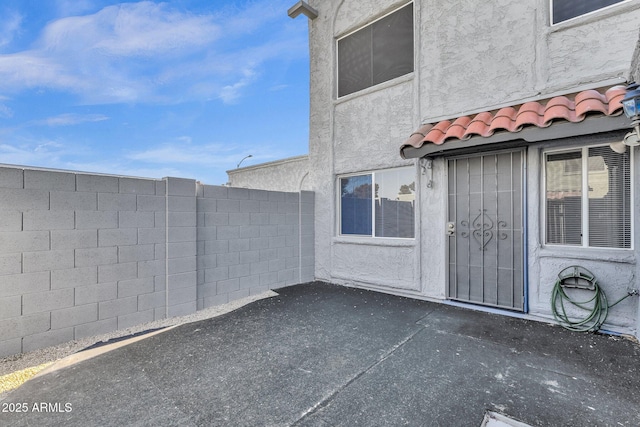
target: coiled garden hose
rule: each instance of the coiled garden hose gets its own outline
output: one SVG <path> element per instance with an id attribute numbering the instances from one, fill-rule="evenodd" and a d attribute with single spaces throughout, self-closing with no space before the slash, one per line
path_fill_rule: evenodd
<path id="1" fill-rule="evenodd" d="M 569 330 L 583 332 L 599 330 L 607 317 L 609 309 L 635 293 L 631 292 L 609 306 L 605 293 L 598 284 L 594 275 L 588 270 L 579 266 L 570 266 L 559 273 L 551 294 L 551 305 L 553 316 L 560 325 Z M 593 292 L 591 298 L 582 301 L 578 301 L 566 293 L 565 288 L 575 288 Z M 567 303 L 580 310 L 571 310 L 585 313 L 584 317 L 578 318 L 574 315 L 570 316 L 567 312 Z"/>

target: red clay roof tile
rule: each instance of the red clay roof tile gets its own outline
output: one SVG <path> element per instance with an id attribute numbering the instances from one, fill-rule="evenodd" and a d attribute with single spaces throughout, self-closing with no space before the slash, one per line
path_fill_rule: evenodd
<path id="1" fill-rule="evenodd" d="M 428 124 L 422 126 L 422 127 L 410 135 L 409 139 L 404 143 L 417 148 L 423 145 L 423 139 L 426 135 L 433 127 L 433 125 Z"/>
<path id="2" fill-rule="evenodd" d="M 502 108 L 496 112 L 487 111 L 471 116 L 461 116 L 452 121 L 445 120 L 432 124 L 425 124 L 401 145 L 401 150 L 407 146 L 419 148 L 426 143 L 440 145 L 449 140 L 458 140 L 463 141 L 475 136 L 490 137 L 497 131 L 518 132 L 527 126 L 548 127 L 554 122 L 562 120 L 575 123 L 583 121 L 589 114 L 602 114 L 608 116 L 616 116 L 622 113 L 622 105 L 620 101 L 624 97 L 626 90 L 625 86 L 614 86 L 603 92 L 596 90 L 586 90 L 578 93 L 572 98 L 568 96 L 559 96 L 546 100 L 528 102 L 518 106 Z"/>
<path id="3" fill-rule="evenodd" d="M 474 135 L 484 136 L 484 137 L 488 136 L 492 133 L 489 129 L 489 125 L 491 124 L 492 117 L 491 113 L 487 112 L 478 113 L 469 124 L 462 139 L 468 138 Z"/>
<path id="4" fill-rule="evenodd" d="M 469 123 L 471 122 L 471 118 L 468 116 L 463 116 L 458 118 L 450 125 L 445 134 L 445 140 L 451 138 L 458 139 L 462 139 Z"/>
<path id="5" fill-rule="evenodd" d="M 543 119 L 544 115 L 545 108 L 537 102 L 527 102 L 520 107 L 517 114 L 516 119 L 516 128 L 519 132 L 522 128 L 527 125 L 535 125 L 539 127 L 544 127 Z"/>
<path id="6" fill-rule="evenodd" d="M 517 110 L 513 107 L 507 107 L 499 110 L 494 117 L 489 126 L 489 130 L 492 132 L 488 136 L 492 135 L 495 131 L 500 130 L 504 130 L 510 132 L 516 132 L 515 124 L 515 120 L 517 115 Z"/>
<path id="7" fill-rule="evenodd" d="M 562 119 L 567 121 L 574 122 L 576 121 L 576 116 L 574 108 L 574 103 L 564 96 L 559 96 L 552 99 L 547 103 L 543 119 L 545 124 L 550 124 L 554 120 Z"/>
<path id="8" fill-rule="evenodd" d="M 451 122 L 447 120 L 443 120 L 435 125 L 433 127 L 424 137 L 423 142 L 430 142 L 439 145 L 443 143 L 446 137 L 446 130 L 451 126 Z"/>
<path id="9" fill-rule="evenodd" d="M 622 105 L 621 100 L 625 97 L 626 93 L 626 87 L 622 86 L 616 86 L 612 88 L 605 93 L 607 103 L 609 108 L 608 115 L 614 115 L 622 109 Z"/>

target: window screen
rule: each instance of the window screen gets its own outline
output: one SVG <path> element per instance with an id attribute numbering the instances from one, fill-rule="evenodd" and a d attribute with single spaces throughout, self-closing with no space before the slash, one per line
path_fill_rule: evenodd
<path id="1" fill-rule="evenodd" d="M 408 5 L 399 11 L 384 18 L 372 25 L 372 61 L 373 75 L 372 86 L 409 73 L 413 71 L 413 12 L 412 5 Z"/>
<path id="2" fill-rule="evenodd" d="M 371 27 L 368 27 L 350 36 L 343 39 L 338 42 L 338 61 L 340 65 L 339 76 L 339 96 L 343 96 L 366 88 L 372 86 L 372 67 L 371 44 Z"/>
<path id="3" fill-rule="evenodd" d="M 631 248 L 632 241 L 631 226 L 631 179 L 630 148 L 623 154 L 615 153 L 608 145 L 555 154 L 547 154 L 545 167 L 546 187 L 546 243 L 557 244 L 615 248 Z"/>
<path id="4" fill-rule="evenodd" d="M 341 195 L 341 234 L 350 235 L 371 235 L 372 229 L 372 175 L 362 175 L 340 179 Z"/>
<path id="5" fill-rule="evenodd" d="M 414 66 L 413 55 L 413 5 L 409 4 L 401 9 L 338 41 L 338 96 L 344 96 L 409 73 L 413 71 Z"/>
<path id="6" fill-rule="evenodd" d="M 552 0 L 552 23 L 554 24 L 574 18 L 621 2 L 626 0 Z"/>
<path id="7" fill-rule="evenodd" d="M 406 169 L 401 171 L 388 171 L 375 174 L 376 188 L 375 221 L 375 235 L 378 237 L 395 237 L 414 238 L 414 212 L 415 190 L 414 172 L 410 169 Z"/>

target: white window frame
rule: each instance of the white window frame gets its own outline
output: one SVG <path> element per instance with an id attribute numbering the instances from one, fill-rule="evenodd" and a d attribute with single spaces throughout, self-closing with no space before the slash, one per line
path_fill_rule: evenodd
<path id="1" fill-rule="evenodd" d="M 541 240 L 544 246 L 551 247 L 557 247 L 578 248 L 594 250 L 632 251 L 635 246 L 635 221 L 634 198 L 635 188 L 634 179 L 635 175 L 634 154 L 634 147 L 629 147 L 630 153 L 630 161 L 629 165 L 630 171 L 630 229 L 631 239 L 629 248 L 624 248 L 593 246 L 589 246 L 589 201 L 588 192 L 584 190 L 589 188 L 588 183 L 588 154 L 590 148 L 601 147 L 610 145 L 599 143 L 601 144 L 584 145 L 559 149 L 550 149 L 542 151 L 542 182 L 541 186 L 542 212 L 541 211 L 542 233 Z M 581 197 L 581 221 L 582 245 L 572 245 L 557 243 L 551 243 L 547 242 L 547 180 L 546 172 L 547 166 L 547 154 L 553 154 L 574 152 L 581 151 L 582 196 Z"/>
<path id="2" fill-rule="evenodd" d="M 551 26 L 555 26 L 564 24 L 568 22 L 571 22 L 575 20 L 583 17 L 590 16 L 603 12 L 622 5 L 631 1 L 632 0 L 623 0 L 615 4 L 608 6 L 603 7 L 581 15 L 576 16 L 572 18 L 558 22 L 554 22 L 553 9 L 553 4 L 555 0 L 549 0 L 549 21 Z"/>
<path id="3" fill-rule="evenodd" d="M 335 74 L 335 89 L 336 99 L 341 99 L 352 96 L 356 94 L 359 94 L 372 88 L 387 84 L 388 82 L 403 78 L 412 73 L 415 72 L 416 66 L 416 60 L 415 56 L 416 46 L 416 29 L 415 31 L 416 23 L 416 10 L 414 1 L 412 0 L 404 4 L 370 22 L 359 27 L 348 33 L 341 36 L 335 40 L 335 59 L 336 63 Z M 377 84 L 367 87 L 355 92 L 340 96 L 339 93 L 339 86 L 340 66 L 338 58 L 339 54 L 338 45 L 340 41 L 368 27 L 407 6 L 411 5 L 413 9 L 413 44 L 414 48 L 413 71 L 411 72 Z"/>
<path id="4" fill-rule="evenodd" d="M 416 218 L 417 210 L 417 204 L 419 199 L 418 190 L 418 183 L 417 174 L 414 166 L 403 166 L 401 167 L 389 168 L 357 172 L 338 175 L 336 177 L 336 212 L 337 216 L 336 221 L 337 226 L 336 235 L 342 238 L 369 239 L 374 239 L 378 240 L 389 239 L 405 241 L 415 240 L 417 232 L 416 228 L 417 224 Z M 362 234 L 342 234 L 342 198 L 340 192 L 340 183 L 341 179 L 357 176 L 371 175 L 371 179 L 372 191 L 374 191 L 376 182 L 375 175 L 386 172 L 404 170 L 412 170 L 414 175 L 415 188 L 414 193 L 414 221 L 413 237 L 375 236 L 375 205 L 376 201 L 375 194 L 372 194 L 371 203 L 371 214 L 372 214 L 370 234 L 366 235 Z"/>

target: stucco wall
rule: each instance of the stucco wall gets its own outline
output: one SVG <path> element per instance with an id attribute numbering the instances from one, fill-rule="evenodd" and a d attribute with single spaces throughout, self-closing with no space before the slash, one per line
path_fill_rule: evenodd
<path id="1" fill-rule="evenodd" d="M 421 229 L 418 249 L 420 253 L 422 266 L 420 278 L 423 296 L 440 300 L 446 298 L 447 268 L 447 248 L 448 238 L 445 232 L 448 211 L 446 163 L 443 158 L 433 160 L 432 173 L 425 169 L 421 181 L 420 194 L 421 214 L 420 219 Z M 428 179 L 432 180 L 431 189 L 426 186 Z"/>
<path id="2" fill-rule="evenodd" d="M 547 97 L 558 92 L 571 92 L 575 89 L 593 87 L 624 82 L 628 76 L 633 51 L 638 39 L 637 23 L 640 19 L 640 4 L 632 2 L 549 27 L 549 1 L 523 2 L 502 0 L 492 2 L 466 1 L 442 2 L 416 1 L 420 23 L 420 48 L 418 55 L 422 121 L 427 122 L 519 103 L 524 100 Z"/>
<path id="3" fill-rule="evenodd" d="M 376 91 L 342 100 L 335 105 L 334 128 L 334 173 L 340 174 L 402 166 L 415 165 L 413 160 L 404 160 L 397 156 L 396 146 L 402 142 L 403 135 L 412 127 L 412 109 L 404 100 L 412 98 L 413 85 L 410 80 L 390 87 L 384 91 Z M 405 240 L 360 238 L 344 236 L 332 239 L 331 250 L 332 265 L 331 280 L 340 283 L 367 283 L 371 285 L 410 291 L 419 291 L 419 261 L 415 247 L 416 243 L 414 239 Z M 327 202 L 327 207 L 333 211 L 337 208 L 335 198 Z M 363 114 L 368 118 L 363 120 Z"/>
<path id="4" fill-rule="evenodd" d="M 413 85 L 410 81 L 394 85 L 383 91 L 377 91 L 341 101 L 335 104 L 334 127 L 334 167 L 337 174 L 409 165 L 415 164 L 412 160 L 403 160 L 398 154 L 398 146 L 406 139 L 407 131 L 413 127 L 411 104 L 405 102 L 413 97 Z"/>
<path id="5" fill-rule="evenodd" d="M 377 283 L 381 290 L 393 288 L 416 293 L 420 285 L 417 279 L 419 272 L 419 252 L 415 250 L 415 241 L 405 242 L 391 249 L 388 245 L 374 244 L 336 238 L 336 200 L 335 196 L 336 174 L 415 164 L 398 157 L 396 147 L 419 120 L 412 105 L 417 87 L 409 76 L 384 85 L 389 91 L 366 90 L 335 101 L 335 39 L 392 10 L 406 2 L 367 0 L 358 2 L 347 1 L 309 2 L 321 12 L 317 19 L 310 21 L 310 92 L 311 100 L 309 153 L 310 165 L 309 184 L 317 196 L 322 195 L 316 202 L 315 276 L 320 279 L 347 284 Z M 381 258 L 393 262 L 404 262 L 391 270 L 381 267 Z"/>
<path id="6" fill-rule="evenodd" d="M 635 47 L 629 72 L 628 81 L 640 82 L 640 36 L 638 36 Z"/>
<path id="7" fill-rule="evenodd" d="M 232 187 L 247 188 L 273 191 L 296 192 L 303 190 L 307 190 L 309 186 L 305 179 L 310 167 L 308 156 L 299 156 L 280 160 L 231 170 L 227 171 L 228 179 L 228 185 Z"/>
<path id="8" fill-rule="evenodd" d="M 425 117 L 454 116 L 461 112 L 531 96 L 536 93 L 536 62 L 541 60 L 537 55 L 538 37 L 542 28 L 537 28 L 538 12 L 535 5 L 543 2 L 516 2 L 509 0 L 500 0 L 490 2 L 472 1 L 420 2 L 420 42 L 419 59 L 422 109 Z"/>
<path id="9" fill-rule="evenodd" d="M 547 56 L 542 56 L 541 79 L 540 89 L 546 92 L 572 87 L 577 84 L 591 83 L 617 77 L 622 81 L 627 80 L 634 49 L 638 40 L 638 22 L 640 22 L 640 5 L 637 1 L 628 3 L 593 16 L 588 16 L 558 25 L 547 31 Z"/>
<path id="10" fill-rule="evenodd" d="M 362 24 L 376 19 L 408 3 L 406 0 L 373 0 L 351 1 L 334 1 L 332 7 L 333 13 L 329 15 L 333 22 L 332 35 L 336 37 L 340 37 L 344 35 L 360 28 Z"/>

